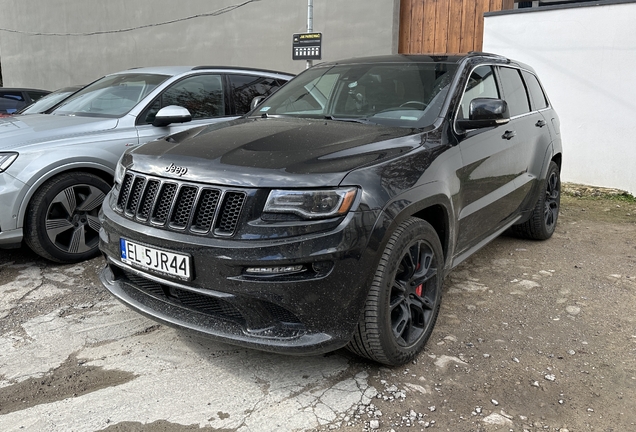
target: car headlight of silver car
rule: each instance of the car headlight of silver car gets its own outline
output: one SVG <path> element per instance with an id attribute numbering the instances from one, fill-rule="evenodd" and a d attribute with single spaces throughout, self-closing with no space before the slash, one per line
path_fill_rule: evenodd
<path id="1" fill-rule="evenodd" d="M 19 154 L 15 152 L 0 152 L 0 172 L 4 172 L 17 158 Z"/>
<path id="2" fill-rule="evenodd" d="M 122 163 L 121 162 L 121 158 L 120 160 L 117 164 L 115 171 L 114 178 L 114 183 L 118 186 L 120 186 L 125 174 L 126 169 Z"/>
<path id="3" fill-rule="evenodd" d="M 291 213 L 307 219 L 312 219 L 342 216 L 350 210 L 354 202 L 357 192 L 355 187 L 343 188 L 325 190 L 271 190 L 264 208 L 264 213 Z"/>

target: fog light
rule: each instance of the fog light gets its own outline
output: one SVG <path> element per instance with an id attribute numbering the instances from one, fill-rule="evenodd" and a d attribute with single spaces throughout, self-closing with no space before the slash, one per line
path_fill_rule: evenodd
<path id="1" fill-rule="evenodd" d="M 327 273 L 332 270 L 334 263 L 331 261 L 325 261 L 321 262 L 316 262 L 312 264 L 313 270 L 318 274 L 323 274 Z"/>
<path id="2" fill-rule="evenodd" d="M 245 272 L 250 274 L 271 275 L 288 274 L 297 273 L 301 272 L 305 270 L 305 265 L 295 265 L 293 266 L 286 266 L 264 267 L 250 267 L 245 270 Z"/>

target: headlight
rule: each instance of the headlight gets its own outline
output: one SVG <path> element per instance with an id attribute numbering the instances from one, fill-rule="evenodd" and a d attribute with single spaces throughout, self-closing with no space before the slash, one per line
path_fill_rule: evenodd
<path id="1" fill-rule="evenodd" d="M 323 218 L 339 216 L 347 213 L 353 204 L 357 189 L 353 188 L 342 188 L 330 190 L 275 190 L 271 191 L 265 205 L 264 212 L 277 213 L 292 213 L 308 219 Z"/>
<path id="2" fill-rule="evenodd" d="M 118 162 L 116 166 L 114 177 L 114 182 L 117 187 L 119 187 L 120 186 L 125 174 L 126 169 L 122 163 L 123 155 Z"/>
<path id="3" fill-rule="evenodd" d="M 4 172 L 17 158 L 18 157 L 18 153 L 12 152 L 1 152 L 0 155 L 0 172 Z"/>

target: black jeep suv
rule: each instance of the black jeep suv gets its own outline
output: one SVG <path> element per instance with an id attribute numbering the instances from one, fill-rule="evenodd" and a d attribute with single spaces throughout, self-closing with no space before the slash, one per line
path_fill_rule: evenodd
<path id="1" fill-rule="evenodd" d="M 440 308 L 443 278 L 450 270 L 507 229 L 531 239 L 548 239 L 556 228 L 560 199 L 561 143 L 558 118 L 532 68 L 495 54 L 471 53 L 465 56 L 386 56 L 320 64 L 299 75 L 240 120 L 192 129 L 142 146 L 125 153 L 118 166 L 115 183 L 103 206 L 100 246 L 108 262 L 100 277 L 106 288 L 124 304 L 160 322 L 202 333 L 226 342 L 264 350 L 296 354 L 317 354 L 345 347 L 360 355 L 391 366 L 413 360 L 430 336 Z"/>

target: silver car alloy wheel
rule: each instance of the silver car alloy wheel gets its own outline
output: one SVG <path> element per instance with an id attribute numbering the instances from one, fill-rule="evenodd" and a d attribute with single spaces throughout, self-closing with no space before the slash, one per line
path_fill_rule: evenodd
<path id="1" fill-rule="evenodd" d="M 99 188 L 86 184 L 77 184 L 63 190 L 51 201 L 46 214 L 46 232 L 53 245 L 65 252 L 74 254 L 87 252 L 97 247 L 99 231 L 101 226 L 97 214 L 106 195 Z"/>

